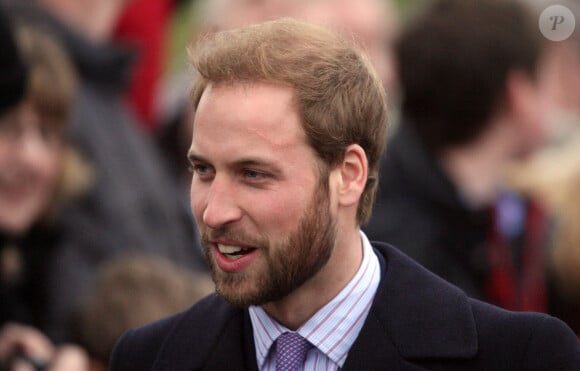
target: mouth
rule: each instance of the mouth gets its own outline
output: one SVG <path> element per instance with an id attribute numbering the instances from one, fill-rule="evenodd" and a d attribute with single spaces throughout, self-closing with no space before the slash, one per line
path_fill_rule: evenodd
<path id="1" fill-rule="evenodd" d="M 25 187 L 29 187 L 37 182 L 39 175 L 36 171 L 27 168 L 23 168 L 24 166 L 14 164 L 12 167 L 3 170 L 0 174 L 0 183 L 5 187 L 20 188 Z"/>
<path id="2" fill-rule="evenodd" d="M 256 250 L 256 248 L 221 244 L 217 244 L 217 248 L 220 253 L 230 261 L 235 261 L 247 255 Z"/>
<path id="3" fill-rule="evenodd" d="M 36 191 L 37 185 L 34 181 L 32 177 L 28 176 L 10 176 L 5 174 L 0 176 L 0 191 L 6 195 L 10 195 L 13 200 L 17 200 L 24 197 L 29 197 L 27 196 Z"/>

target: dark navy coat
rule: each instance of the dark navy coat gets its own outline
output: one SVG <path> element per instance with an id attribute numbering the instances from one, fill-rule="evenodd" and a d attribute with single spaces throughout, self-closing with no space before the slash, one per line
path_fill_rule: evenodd
<path id="1" fill-rule="evenodd" d="M 342 370 L 499 370 L 580 370 L 580 344 L 574 334 L 562 321 L 544 314 L 510 312 L 467 297 L 462 291 L 431 273 L 392 247 L 381 243 L 373 243 L 381 265 L 381 281 L 372 306 L 362 330 L 350 351 Z M 127 333 L 119 341 L 112 355 L 110 371 L 129 370 L 181 371 L 190 370 L 257 370 L 252 328 L 247 310 L 234 307 L 215 295 L 211 295 L 186 311 Z"/>

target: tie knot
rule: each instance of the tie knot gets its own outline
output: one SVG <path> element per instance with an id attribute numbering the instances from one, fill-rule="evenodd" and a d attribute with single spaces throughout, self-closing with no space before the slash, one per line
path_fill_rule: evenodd
<path id="1" fill-rule="evenodd" d="M 308 351 L 312 346 L 307 340 L 297 333 L 293 332 L 286 332 L 280 335 L 276 341 L 276 371 L 291 371 L 298 370 L 304 363 L 305 358 Z"/>

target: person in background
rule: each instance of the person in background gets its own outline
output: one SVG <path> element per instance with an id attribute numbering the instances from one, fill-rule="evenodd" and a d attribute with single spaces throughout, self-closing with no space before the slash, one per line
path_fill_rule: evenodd
<path id="1" fill-rule="evenodd" d="M 556 221 L 556 225 L 553 235 L 553 250 L 551 254 L 551 272 L 554 277 L 554 293 L 556 297 L 551 308 L 553 313 L 563 319 L 580 337 L 580 276 L 579 272 L 580 262 L 580 235 L 578 227 L 580 220 L 580 208 L 577 202 L 580 196 L 580 172 L 576 172 L 573 177 L 569 179 L 567 188 L 558 190 L 568 201 L 557 206 L 553 211 Z"/>
<path id="2" fill-rule="evenodd" d="M 203 35 L 209 32 L 215 32 L 226 30 L 283 17 L 290 17 L 324 25 L 343 33 L 347 39 L 353 39 L 356 46 L 362 48 L 371 61 L 389 94 L 396 89 L 396 80 L 392 58 L 392 43 L 397 28 L 398 18 L 395 6 L 391 0 L 299 0 L 290 2 L 278 0 L 263 0 L 259 1 L 243 0 L 236 1 L 228 0 L 201 0 L 198 6 L 200 23 L 198 32 Z"/>
<path id="3" fill-rule="evenodd" d="M 83 192 L 89 184 L 90 174 L 69 142 L 66 134 L 75 91 L 75 74 L 70 62 L 60 45 L 44 29 L 20 25 L 16 28 L 17 44 L 28 73 L 26 93 L 20 103 L 2 114 L 0 126 L 0 283 L 1 290 L 0 325 L 9 321 L 16 321 L 33 325 L 45 330 L 47 326 L 46 314 L 48 291 L 47 283 L 50 261 L 62 238 L 63 228 L 59 222 L 58 217 L 66 203 Z"/>
<path id="4" fill-rule="evenodd" d="M 382 82 L 363 54 L 338 34 L 323 27 L 290 19 L 281 19 L 211 35 L 190 51 L 197 76 L 190 95 L 195 111 L 192 141 L 188 156 L 192 168 L 191 203 L 218 294 L 210 295 L 188 310 L 126 333 L 117 343 L 110 364 L 110 371 L 160 369 L 183 370 L 201 369 L 216 370 L 367 370 L 452 369 L 459 370 L 570 369 L 580 366 L 580 348 L 574 333 L 561 321 L 543 314 L 510 312 L 467 297 L 464 292 L 432 274 L 388 244 L 371 243 L 359 227 L 370 218 L 387 128 L 387 101 Z"/>
<path id="5" fill-rule="evenodd" d="M 0 205 L 0 370 L 28 370 L 31 366 L 44 367 L 50 362 L 52 371 L 85 371 L 88 359 L 81 348 L 71 345 L 55 346 L 38 328 L 44 326 L 44 288 L 45 272 L 44 259 L 52 253 L 53 245 L 59 234 L 53 218 L 65 196 L 70 196 L 73 184 L 81 188 L 80 183 L 70 182 L 72 169 L 69 165 L 73 155 L 66 139 L 65 130 L 74 88 L 74 75 L 64 52 L 50 36 L 37 29 L 20 26 L 14 33 L 3 12 L 0 8 L 0 43 L 2 51 L 0 66 L 4 72 L 0 82 Z M 17 43 L 13 38 L 17 32 Z"/>
<path id="6" fill-rule="evenodd" d="M 27 81 L 27 72 L 25 64 L 21 60 L 14 38 L 13 31 L 4 11 L 0 10 L 0 40 L 3 52 L 1 55 L 0 66 L 5 73 L 1 75 L 0 84 L 0 113 L 3 114 L 12 109 L 24 98 Z"/>
<path id="7" fill-rule="evenodd" d="M 47 315 L 51 324 L 47 332 L 55 341 L 64 340 L 70 337 L 69 323 L 73 313 L 83 299 L 94 278 L 98 265 L 118 253 L 134 250 L 164 256 L 189 269 L 206 270 L 197 241 L 191 215 L 173 180 L 162 163 L 156 147 L 142 131 L 122 99 L 131 70 L 132 53 L 109 42 L 115 23 L 126 2 L 122 0 L 93 0 L 80 2 L 76 0 L 41 0 L 21 2 L 2 1 L 6 4 L 14 20 L 42 25 L 57 35 L 71 58 L 79 78 L 79 90 L 74 99 L 71 130 L 71 139 L 92 167 L 94 180 L 87 192 L 63 211 L 62 220 L 66 232 L 51 263 L 50 279 L 46 282 L 49 292 Z"/>
<path id="8" fill-rule="evenodd" d="M 436 0 L 407 25 L 396 42 L 395 51 L 401 87 L 403 91 L 400 128 L 388 145 L 381 167 L 380 187 L 373 217 L 364 229 L 372 239 L 388 240 L 433 272 L 464 290 L 468 295 L 514 310 L 546 311 L 546 267 L 547 219 L 543 210 L 535 201 L 522 198 L 504 185 L 504 165 L 513 159 L 527 156 L 542 145 L 551 131 L 549 123 L 557 105 L 552 89 L 554 82 L 551 59 L 538 29 L 537 18 L 526 3 L 515 1 L 491 0 L 475 1 Z"/>
<path id="9" fill-rule="evenodd" d="M 0 370 L 5 371 L 26 371 L 30 370 L 35 371 L 39 370 L 54 371 L 90 371 L 89 364 L 89 358 L 86 352 L 79 346 L 72 344 L 54 345 L 47 336 L 34 327 L 13 323 L 11 323 L 0 329 Z"/>
<path id="10" fill-rule="evenodd" d="M 580 336 L 580 278 L 578 274 L 580 265 L 580 237 L 577 226 L 580 220 L 578 201 L 580 193 L 580 30 L 577 26 L 567 39 L 558 42 L 544 41 L 550 57 L 555 61 L 552 73 L 557 77 L 553 89 L 559 103 L 560 110 L 552 117 L 553 124 L 556 128 L 546 146 L 529 157 L 509 164 L 506 176 L 508 184 L 523 194 L 538 200 L 549 213 L 552 223 L 550 234 L 550 249 L 547 253 L 548 257 L 549 297 L 547 312 L 563 320 Z M 574 1 L 537 0 L 533 2 L 539 18 L 542 11 L 553 5 L 566 6 L 579 20 L 580 14 L 580 4 Z"/>
<path id="11" fill-rule="evenodd" d="M 131 0 L 123 10 L 114 28 L 113 38 L 136 49 L 136 61 L 133 74 L 130 79 L 126 96 L 129 106 L 139 119 L 138 121 L 150 134 L 154 134 L 159 123 L 156 110 L 157 103 L 158 87 L 166 59 L 167 45 L 169 41 L 168 34 L 172 14 L 176 11 L 178 0 Z"/>
<path id="12" fill-rule="evenodd" d="M 176 313 L 186 309 L 214 290 L 211 280 L 207 275 L 196 274 L 178 266 L 169 260 L 156 256 L 129 254 L 116 257 L 106 262 L 99 268 L 96 283 L 86 301 L 81 307 L 76 322 L 76 341 L 91 357 L 91 371 L 107 370 L 110 355 L 118 338 L 128 330 Z"/>

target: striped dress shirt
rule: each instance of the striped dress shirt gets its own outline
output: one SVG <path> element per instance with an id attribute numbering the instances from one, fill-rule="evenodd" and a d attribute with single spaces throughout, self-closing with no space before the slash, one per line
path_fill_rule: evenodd
<path id="1" fill-rule="evenodd" d="M 344 364 L 350 349 L 357 337 L 365 321 L 374 298 L 380 279 L 380 269 L 378 260 L 365 234 L 360 231 L 363 248 L 363 260 L 356 274 L 346 286 L 336 296 L 309 319 L 297 332 L 315 346 L 308 351 L 303 370 L 339 370 Z M 261 371 L 275 371 L 275 341 L 282 333 L 291 331 L 271 318 L 261 307 L 251 306 L 249 310 L 253 331 L 258 366 Z"/>

